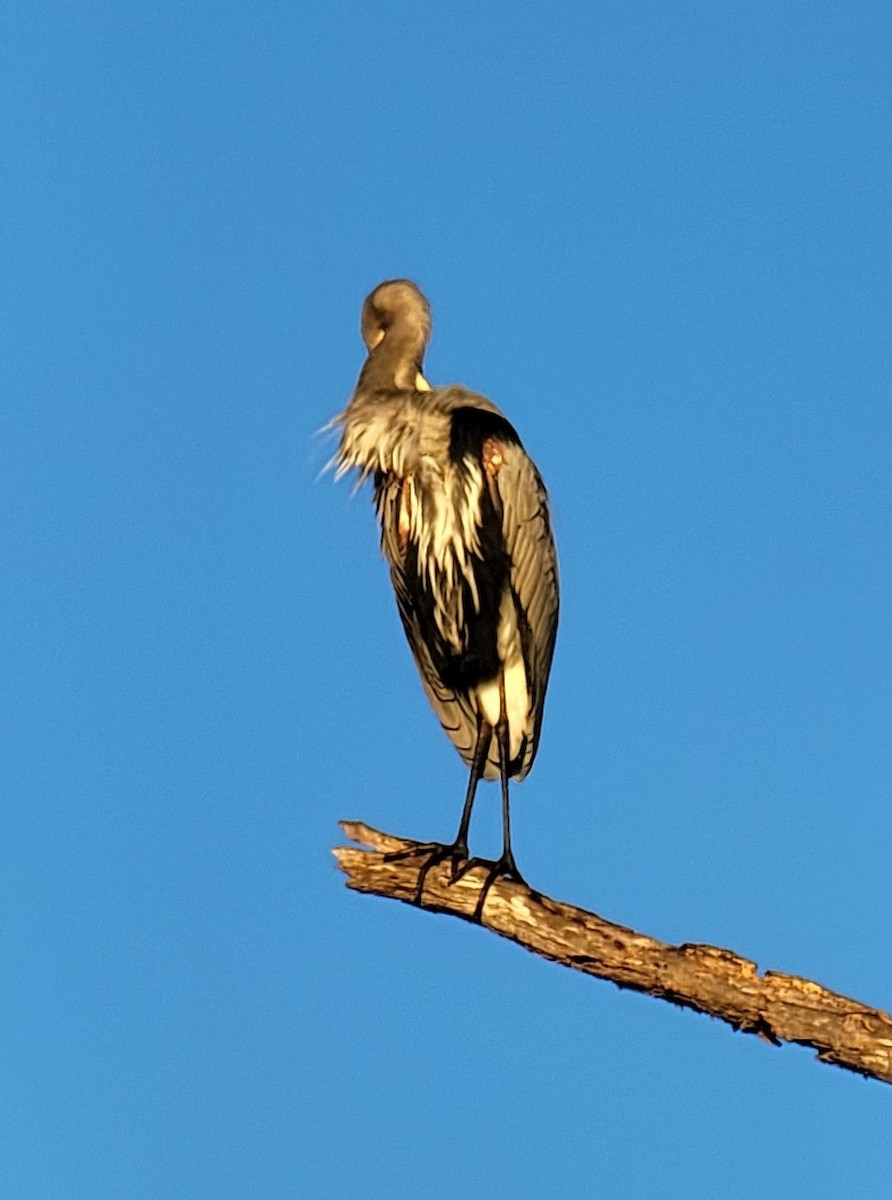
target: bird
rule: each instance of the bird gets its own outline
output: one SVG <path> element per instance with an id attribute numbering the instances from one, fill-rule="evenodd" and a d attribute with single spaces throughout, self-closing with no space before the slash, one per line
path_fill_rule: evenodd
<path id="1" fill-rule="evenodd" d="M 509 781 L 527 777 L 538 750 L 546 692 L 555 644 L 559 607 L 558 566 L 547 493 L 540 474 L 512 424 L 491 400 L 460 385 L 433 387 L 423 375 L 423 360 L 432 329 L 430 303 L 417 285 L 406 278 L 382 281 L 363 301 L 360 331 L 368 353 L 347 406 L 332 422 L 341 435 L 334 461 L 337 478 L 355 471 L 358 486 L 371 477 L 384 557 L 388 563 L 399 614 L 427 699 L 470 773 L 459 828 L 453 842 L 419 844 L 429 856 L 419 879 L 416 901 L 420 904 L 426 872 L 436 863 L 451 860 L 453 881 L 478 862 L 491 868 L 487 886 L 500 875 L 524 884 L 511 844 Z M 469 829 L 479 780 L 501 780 L 503 850 L 499 860 L 469 859 Z"/>

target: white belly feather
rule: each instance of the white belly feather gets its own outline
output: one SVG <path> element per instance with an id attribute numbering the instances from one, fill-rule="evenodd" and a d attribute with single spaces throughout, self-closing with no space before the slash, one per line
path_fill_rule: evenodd
<path id="1" fill-rule="evenodd" d="M 512 759 L 517 756 L 524 738 L 530 738 L 533 732 L 530 710 L 530 696 L 513 602 L 507 593 L 503 596 L 498 631 L 498 655 L 503 667 L 506 712 L 509 730 L 509 754 Z M 476 702 L 486 721 L 494 727 L 499 723 L 501 704 L 499 678 L 478 685 L 475 691 Z"/>

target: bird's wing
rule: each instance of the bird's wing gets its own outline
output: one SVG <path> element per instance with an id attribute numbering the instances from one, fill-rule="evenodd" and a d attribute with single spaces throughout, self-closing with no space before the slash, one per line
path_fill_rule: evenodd
<path id="1" fill-rule="evenodd" d="M 546 489 L 536 467 L 525 450 L 515 429 L 488 399 L 465 392 L 464 403 L 452 411 L 451 452 L 454 459 L 475 463 L 492 505 L 480 504 L 480 522 L 494 521 L 508 565 L 508 581 L 515 607 L 530 698 L 531 726 L 514 772 L 520 780 L 529 772 L 536 753 L 557 628 L 559 593 L 557 558 L 552 534 Z"/>
<path id="2" fill-rule="evenodd" d="M 484 453 L 485 474 L 496 511 L 500 515 L 503 541 L 510 565 L 510 585 L 516 609 L 530 694 L 530 710 L 534 728 L 517 775 L 521 780 L 531 768 L 537 748 L 547 686 L 555 644 L 559 605 L 558 566 L 545 487 L 536 467 L 517 438 L 492 433 L 497 460 L 492 462 L 492 445 Z"/>
<path id="3" fill-rule="evenodd" d="M 375 502 L 380 521 L 382 551 L 388 562 L 400 617 L 429 702 L 446 733 L 469 768 L 472 764 L 478 734 L 478 718 L 466 694 L 455 691 L 444 684 L 434 665 L 430 649 L 426 641 L 419 610 L 412 598 L 412 592 L 405 572 L 406 554 L 400 531 L 400 512 L 403 481 L 397 477 L 379 472 L 375 480 Z"/>

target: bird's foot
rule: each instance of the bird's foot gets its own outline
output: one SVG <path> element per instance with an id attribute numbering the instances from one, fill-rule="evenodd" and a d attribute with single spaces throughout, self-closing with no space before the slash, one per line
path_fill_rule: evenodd
<path id="1" fill-rule="evenodd" d="M 509 880 L 534 891 L 521 874 L 511 851 L 504 852 L 500 858 L 494 861 L 478 857 L 468 858 L 467 842 L 459 840 L 449 845 L 435 842 L 413 844 L 410 848 L 384 854 L 384 861 L 396 861 L 427 856 L 420 870 L 413 903 L 417 906 L 422 907 L 424 887 L 427 876 L 433 868 L 444 862 L 451 862 L 450 885 L 455 883 L 475 867 L 487 868 L 488 873 L 481 890 L 472 919 L 477 923 L 481 922 L 482 911 L 490 889 L 497 880 Z"/>
<path id="2" fill-rule="evenodd" d="M 408 848 L 384 854 L 383 858 L 384 862 L 401 861 L 415 857 L 430 856 L 444 849 L 450 849 L 439 842 L 426 842 L 422 843 L 414 843 Z"/>
<path id="3" fill-rule="evenodd" d="M 459 840 L 451 844 L 433 843 L 419 843 L 406 850 L 392 852 L 384 856 L 385 861 L 394 861 L 413 857 L 428 856 L 420 871 L 413 904 L 421 906 L 425 880 L 431 869 L 443 862 L 450 861 L 452 865 L 449 883 L 454 883 L 467 869 L 468 848 L 466 842 Z"/>
<path id="4" fill-rule="evenodd" d="M 477 865 L 485 865 L 489 867 L 490 871 L 482 887 L 475 909 L 473 920 L 477 923 L 481 923 L 483 908 L 490 889 L 497 880 L 508 880 L 519 884 L 533 891 L 518 869 L 511 850 L 503 851 L 502 856 L 494 862 L 478 859 L 473 860 L 466 866 Z"/>

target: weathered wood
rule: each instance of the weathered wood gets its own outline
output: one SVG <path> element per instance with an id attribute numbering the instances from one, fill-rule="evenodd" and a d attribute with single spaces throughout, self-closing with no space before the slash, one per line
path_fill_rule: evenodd
<path id="1" fill-rule="evenodd" d="M 892 1015 L 832 992 L 813 981 L 773 971 L 759 972 L 757 964 L 726 949 L 700 944 L 670 945 L 570 905 L 549 898 L 513 881 L 497 878 L 486 895 L 479 924 L 541 956 L 571 968 L 724 1020 L 736 1029 L 755 1034 L 775 1044 L 793 1042 L 815 1048 L 819 1059 L 892 1084 Z M 333 851 L 351 889 L 414 904 L 420 871 L 427 859 L 420 844 L 372 829 L 363 823 L 346 821 L 340 827 L 355 844 Z M 452 884 L 449 863 L 434 866 L 425 878 L 421 907 L 473 921 L 488 874 L 484 866 L 473 867 Z M 409 855 L 392 859 L 394 852 Z"/>

